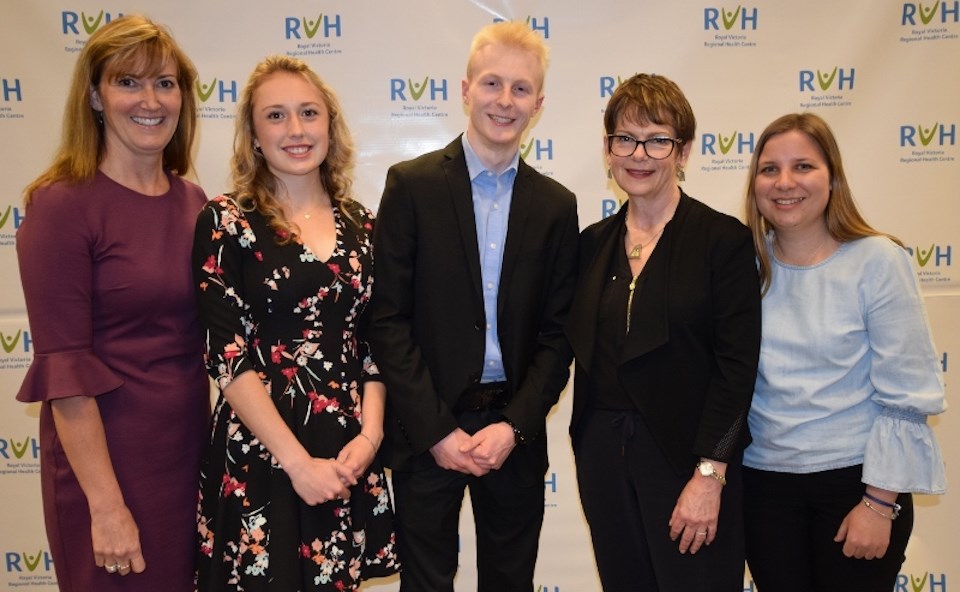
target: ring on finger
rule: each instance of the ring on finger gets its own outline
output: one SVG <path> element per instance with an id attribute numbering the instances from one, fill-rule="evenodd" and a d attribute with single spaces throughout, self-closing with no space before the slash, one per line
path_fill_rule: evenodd
<path id="1" fill-rule="evenodd" d="M 707 531 L 698 531 L 694 534 L 696 534 L 696 536 L 705 537 L 707 536 Z"/>
<path id="2" fill-rule="evenodd" d="M 118 568 L 121 571 L 125 570 L 129 570 L 131 566 L 129 565 L 131 564 L 127 564 L 125 565 L 119 565 Z"/>
<path id="3" fill-rule="evenodd" d="M 119 566 L 115 564 L 113 565 L 109 565 L 105 566 L 106 571 L 109 573 L 114 573 L 118 572 Z"/>

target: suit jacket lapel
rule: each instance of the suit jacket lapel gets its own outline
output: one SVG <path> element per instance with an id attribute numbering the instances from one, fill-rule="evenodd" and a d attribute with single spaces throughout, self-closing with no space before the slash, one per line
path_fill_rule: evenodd
<path id="1" fill-rule="evenodd" d="M 567 335 L 579 364 L 585 368 L 590 368 L 595 344 L 598 319 L 599 304 L 610 262 L 618 243 L 619 231 L 624 222 L 626 208 L 625 205 L 603 229 L 597 239 L 596 248 L 586 270 L 581 270 L 582 275 L 578 280 L 579 286 L 573 301 L 566 330 Z M 581 241 L 581 249 L 585 246 Z"/>
<path id="2" fill-rule="evenodd" d="M 520 159 L 514 184 L 508 218 L 508 225 L 498 291 L 498 316 L 502 313 L 506 300 L 518 256 L 519 256 L 529 218 L 534 207 L 532 191 L 532 169 Z"/>
<path id="3" fill-rule="evenodd" d="M 479 251 L 477 241 L 476 222 L 472 199 L 472 189 L 460 136 L 445 148 L 444 155 L 446 159 L 443 165 L 447 180 L 451 201 L 455 211 L 460 239 L 466 258 L 466 264 L 472 281 L 475 294 L 482 308 L 482 299 Z"/>
<path id="4" fill-rule="evenodd" d="M 651 269 L 646 269 L 648 276 L 640 294 L 633 306 L 634 316 L 632 323 L 632 330 L 626 337 L 621 354 L 621 364 L 647 353 L 669 341 L 669 292 L 671 273 L 676 272 L 673 267 L 675 249 L 682 248 L 678 243 L 681 239 L 683 225 L 690 208 L 689 198 L 683 193 L 673 217 L 664 230 L 663 240 L 658 243 L 647 265 Z"/>

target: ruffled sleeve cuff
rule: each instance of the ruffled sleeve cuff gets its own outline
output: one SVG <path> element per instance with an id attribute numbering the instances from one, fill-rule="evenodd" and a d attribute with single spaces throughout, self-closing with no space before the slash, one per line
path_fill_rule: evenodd
<path id="1" fill-rule="evenodd" d="M 123 384 L 123 380 L 117 375 L 89 349 L 46 354 L 35 354 L 16 398 L 22 402 L 37 402 L 77 396 L 94 397 L 115 390 Z"/>
<path id="2" fill-rule="evenodd" d="M 865 451 L 863 475 L 863 483 L 891 491 L 930 494 L 943 494 L 946 490 L 946 474 L 941 452 L 931 428 L 926 422 L 926 415 L 908 411 L 887 408 L 877 419 L 869 436 Z"/>

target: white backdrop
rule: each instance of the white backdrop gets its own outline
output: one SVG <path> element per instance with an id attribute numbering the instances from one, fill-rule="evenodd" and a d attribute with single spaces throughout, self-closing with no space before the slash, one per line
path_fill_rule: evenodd
<path id="1" fill-rule="evenodd" d="M 358 147 L 357 192 L 362 202 L 376 209 L 388 165 L 449 143 L 466 126 L 459 95 L 470 37 L 481 26 L 497 18 L 525 21 L 545 38 L 552 51 L 544 108 L 521 147 L 528 163 L 572 188 L 578 195 L 581 227 L 614 212 L 621 198 L 606 179 L 601 147 L 603 107 L 617 81 L 640 71 L 663 73 L 683 87 L 700 122 L 685 185 L 687 192 L 718 209 L 739 215 L 745 175 L 756 137 L 768 122 L 785 112 L 813 110 L 827 119 L 838 135 L 852 187 L 870 222 L 899 236 L 913 249 L 950 392 L 949 354 L 960 350 L 960 274 L 951 259 L 958 239 L 960 169 L 957 127 L 960 122 L 960 0 L 903 2 L 888 0 L 716 3 L 687 0 L 654 3 L 625 0 L 407 0 L 395 3 L 385 0 L 164 1 L 124 0 L 0 0 L 0 340 L 0 587 L 54 591 L 55 579 L 42 525 L 38 472 L 37 408 L 13 400 L 31 356 L 31 341 L 20 288 L 14 246 L 15 232 L 24 215 L 20 192 L 48 163 L 58 139 L 64 96 L 76 55 L 94 29 L 122 13 L 142 12 L 169 27 L 199 68 L 201 117 L 197 179 L 211 196 L 227 188 L 235 102 L 253 64 L 271 52 L 302 56 L 338 91 Z M 536 582 L 542 592 L 590 592 L 599 590 L 587 531 L 581 514 L 567 433 L 571 396 L 567 391 L 548 422 L 552 465 L 545 485 L 547 505 Z M 954 495 L 918 498 L 917 525 L 897 591 L 915 592 L 960 590 L 955 541 L 960 519 L 960 501 Z M 960 419 L 955 410 L 933 420 L 954 486 L 959 483 Z M 475 589 L 474 549 L 467 506 L 462 527 L 460 590 Z M 372 581 L 364 590 L 391 592 L 398 588 L 396 579 Z"/>

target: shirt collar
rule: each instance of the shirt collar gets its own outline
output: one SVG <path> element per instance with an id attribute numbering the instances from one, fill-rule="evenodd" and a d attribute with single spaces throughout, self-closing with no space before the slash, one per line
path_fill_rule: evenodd
<path id="1" fill-rule="evenodd" d="M 469 178 L 473 181 L 481 174 L 488 170 L 482 162 L 470 144 L 465 132 L 461 137 L 465 155 Z M 519 150 L 517 150 L 511 162 L 507 167 L 500 175 L 512 171 L 517 172 L 519 164 Z M 495 172 L 491 171 L 495 176 L 499 176 Z"/>

